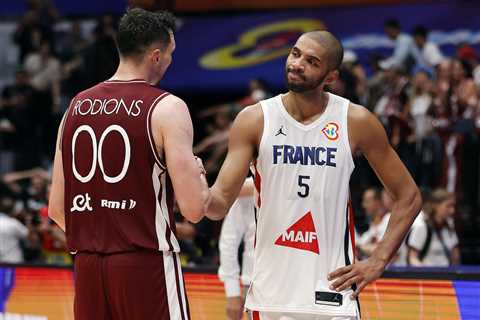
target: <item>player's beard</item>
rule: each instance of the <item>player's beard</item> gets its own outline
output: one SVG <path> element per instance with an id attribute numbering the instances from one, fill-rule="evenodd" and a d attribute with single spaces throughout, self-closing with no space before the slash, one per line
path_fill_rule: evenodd
<path id="1" fill-rule="evenodd" d="M 301 93 L 315 89 L 322 84 L 325 79 L 327 75 L 327 74 L 322 75 L 322 76 L 317 79 L 309 79 L 307 78 L 302 74 L 292 71 L 288 71 L 288 67 L 285 72 L 285 77 L 287 85 L 288 90 L 293 91 L 291 92 Z M 288 80 L 288 74 L 289 72 L 294 74 L 300 78 L 303 80 L 299 82 L 293 82 Z"/>

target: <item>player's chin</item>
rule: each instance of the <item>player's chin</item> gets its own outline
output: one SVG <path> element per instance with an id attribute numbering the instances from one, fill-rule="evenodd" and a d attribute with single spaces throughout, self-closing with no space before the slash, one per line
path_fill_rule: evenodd
<path id="1" fill-rule="evenodd" d="M 288 90 L 289 90 L 293 92 L 301 93 L 306 91 L 306 87 L 304 83 L 291 82 L 289 81 L 288 80 L 287 85 Z"/>

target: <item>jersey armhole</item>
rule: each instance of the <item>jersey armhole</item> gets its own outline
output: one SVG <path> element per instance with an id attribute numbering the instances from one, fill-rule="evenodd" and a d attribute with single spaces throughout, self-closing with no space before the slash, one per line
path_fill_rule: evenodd
<path id="1" fill-rule="evenodd" d="M 147 116 L 147 135 L 149 140 L 150 148 L 156 163 L 162 170 L 166 170 L 166 164 L 162 161 L 162 157 L 159 154 L 156 148 L 156 147 L 152 130 L 152 115 L 154 110 L 158 104 L 158 102 L 168 95 L 170 94 L 168 92 L 164 92 L 154 100 L 152 104 L 149 109 Z"/>
<path id="2" fill-rule="evenodd" d="M 355 167 L 355 163 L 354 163 L 352 151 L 350 143 L 349 134 L 348 114 L 348 113 L 350 106 L 350 101 L 348 100 L 347 99 L 346 106 L 344 109 L 343 115 L 345 123 L 346 129 L 345 139 L 342 139 L 344 142 L 346 150 L 348 153 L 348 157 L 353 171 Z"/>
<path id="3" fill-rule="evenodd" d="M 269 128 L 268 118 L 269 114 L 268 109 L 268 104 L 266 104 L 264 99 L 264 101 L 260 101 L 260 108 L 263 114 L 263 128 L 258 147 L 257 153 L 257 159 L 260 159 L 261 151 L 263 148 L 266 142 L 266 132 L 268 132 Z"/>
<path id="4" fill-rule="evenodd" d="M 68 115 L 71 110 L 75 100 L 77 99 L 78 95 L 75 95 L 70 102 L 69 106 L 66 110 L 62 118 L 60 131 L 60 135 L 58 143 L 58 147 L 61 152 L 63 149 L 63 140 L 64 132 L 67 120 L 68 120 Z"/>

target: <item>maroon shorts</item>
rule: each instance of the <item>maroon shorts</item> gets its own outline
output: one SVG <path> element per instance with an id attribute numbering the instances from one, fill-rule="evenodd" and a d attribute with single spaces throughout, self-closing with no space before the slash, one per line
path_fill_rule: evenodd
<path id="1" fill-rule="evenodd" d="M 76 255 L 74 266 L 75 282 L 75 291 L 74 308 L 75 320 L 143 320 L 147 319 L 158 320 L 189 320 L 190 318 L 182 273 L 178 254 L 170 252 L 135 252 L 107 255 L 84 253 L 80 253 Z"/>

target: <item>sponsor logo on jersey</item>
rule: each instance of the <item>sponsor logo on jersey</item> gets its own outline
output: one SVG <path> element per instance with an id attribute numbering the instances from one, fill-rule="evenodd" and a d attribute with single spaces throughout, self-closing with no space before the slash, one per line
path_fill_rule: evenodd
<path id="1" fill-rule="evenodd" d="M 120 210 L 130 210 L 134 209 L 136 205 L 136 201 L 135 201 L 131 199 L 127 200 L 115 201 L 103 199 L 101 201 L 101 206 L 102 208 L 106 208 Z"/>
<path id="2" fill-rule="evenodd" d="M 311 212 L 308 212 L 285 231 L 281 234 L 275 242 L 275 245 L 288 247 L 312 252 L 319 255 L 319 250 L 318 239 L 314 223 Z"/>
<path id="3" fill-rule="evenodd" d="M 339 125 L 333 122 L 329 122 L 322 130 L 322 131 L 327 138 L 328 139 L 333 141 L 338 139 L 339 135 L 338 131 L 339 131 Z"/>
<path id="4" fill-rule="evenodd" d="M 284 135 L 282 136 L 287 136 L 285 132 L 284 132 L 285 130 L 283 125 L 281 126 L 280 127 L 276 133 L 275 136 Z"/>
<path id="5" fill-rule="evenodd" d="M 291 164 L 312 165 L 336 167 L 336 158 L 337 148 L 331 147 L 316 146 L 312 147 L 304 146 L 280 145 L 273 145 L 273 164 Z"/>
<path id="6" fill-rule="evenodd" d="M 70 212 L 82 212 L 86 211 L 86 210 L 91 212 L 93 210 L 90 204 L 91 198 L 88 193 L 84 194 L 79 194 L 74 197 L 72 202 L 72 206 L 70 210 Z"/>

